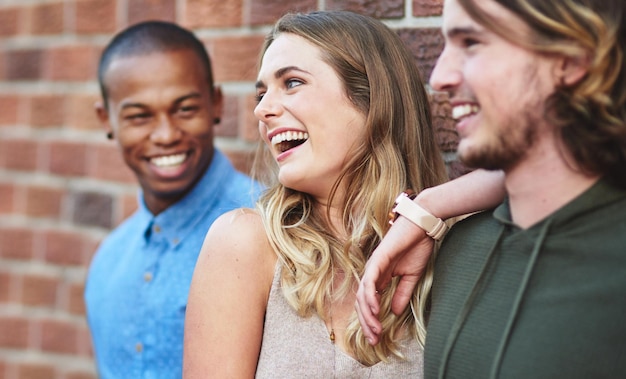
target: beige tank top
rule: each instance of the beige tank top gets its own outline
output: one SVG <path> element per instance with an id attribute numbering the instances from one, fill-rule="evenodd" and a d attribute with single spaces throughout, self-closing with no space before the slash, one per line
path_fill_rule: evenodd
<path id="1" fill-rule="evenodd" d="M 280 273 L 282 265 L 278 262 L 276 267 L 266 312 L 262 345 L 256 373 L 256 378 L 387 378 L 423 378 L 423 350 L 414 339 L 407 340 L 402 351 L 407 360 L 402 360 L 392 357 L 389 363 L 380 362 L 374 366 L 368 367 L 363 365 L 344 352 L 330 341 L 327 329 L 323 321 L 316 315 L 306 318 L 299 317 L 286 301 L 282 294 L 280 283 Z"/>

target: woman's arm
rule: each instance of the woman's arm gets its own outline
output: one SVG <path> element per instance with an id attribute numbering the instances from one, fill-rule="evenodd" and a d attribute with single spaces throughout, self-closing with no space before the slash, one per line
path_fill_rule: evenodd
<path id="1" fill-rule="evenodd" d="M 251 210 L 236 210 L 223 215 L 214 222 L 206 236 L 194 273 L 189 295 L 185 324 L 183 372 L 183 378 L 254 378 L 263 334 L 264 315 L 273 277 L 276 258 L 269 244 L 259 215 Z"/>
<path id="2" fill-rule="evenodd" d="M 392 277 L 401 276 L 400 281 L 392 301 L 392 310 L 397 314 L 402 312 L 411 298 L 413 291 L 425 268 L 433 248 L 433 243 L 423 230 L 404 217 L 399 217 L 373 253 L 368 262 L 357 293 L 357 313 L 364 333 L 370 344 L 376 344 L 382 327 L 377 317 L 379 310 L 379 297 L 377 291 L 387 287 Z M 494 207 L 502 201 L 505 195 L 504 182 L 504 174 L 500 171 L 475 170 L 452 181 L 421 191 L 414 201 L 435 216 L 445 219 Z"/>

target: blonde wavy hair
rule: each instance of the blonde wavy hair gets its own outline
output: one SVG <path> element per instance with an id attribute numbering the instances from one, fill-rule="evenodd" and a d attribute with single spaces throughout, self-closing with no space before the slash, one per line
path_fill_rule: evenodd
<path id="1" fill-rule="evenodd" d="M 281 283 L 287 302 L 304 318 L 316 313 L 324 320 L 328 319 L 328 305 L 331 300 L 343 297 L 355 289 L 370 255 L 388 229 L 388 214 L 398 193 L 408 188 L 419 190 L 447 181 L 446 171 L 433 131 L 428 95 L 418 69 L 411 55 L 395 33 L 376 19 L 344 11 L 329 11 L 285 15 L 276 24 L 265 40 L 261 56 L 281 33 L 291 33 L 304 38 L 320 49 L 323 60 L 333 68 L 342 82 L 348 99 L 366 116 L 366 134 L 363 144 L 357 147 L 346 163 L 345 168 L 331 191 L 331 202 L 339 186 L 346 189 L 342 218 L 343 227 L 348 233 L 347 240 L 339 239 L 323 213 L 310 195 L 283 186 L 276 180 L 276 164 L 269 155 L 265 146 L 261 147 L 254 172 L 262 171 L 270 175 L 265 181 L 269 188 L 259 200 L 258 205 L 270 241 L 283 265 Z M 383 327 L 381 342 L 373 348 L 364 338 L 355 313 L 346 332 L 347 346 L 363 364 L 372 365 L 393 355 L 403 358 L 400 349 L 400 338 L 406 329 L 423 343 L 424 335 L 424 314 L 418 310 L 426 305 L 425 299 L 430 289 L 430 275 L 426 275 L 416 291 L 411 307 L 398 317 L 390 311 L 391 294 L 396 286 L 396 281 L 382 295 L 382 308 L 380 316 Z M 340 286 L 333 288 L 333 280 L 340 275 L 344 278 Z"/>
<path id="2" fill-rule="evenodd" d="M 554 125 L 562 143 L 562 151 L 573 158 L 578 169 L 584 172 L 603 176 L 614 184 L 626 189 L 626 63 L 623 58 L 626 51 L 626 0 L 494 0 L 525 21 L 531 30 L 531 39 L 525 42 L 514 38 L 509 26 L 485 13 L 477 0 L 459 0 L 460 4 L 474 20 L 508 40 L 541 54 L 562 56 L 588 63 L 587 75 L 578 82 L 571 85 L 561 84 L 547 101 L 545 117 Z"/>

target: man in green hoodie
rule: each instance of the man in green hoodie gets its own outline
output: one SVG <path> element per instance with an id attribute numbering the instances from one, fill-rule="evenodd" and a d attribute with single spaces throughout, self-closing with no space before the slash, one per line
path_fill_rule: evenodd
<path id="1" fill-rule="evenodd" d="M 425 349 L 425 373 L 427 378 L 593 378 L 622 377 L 626 372 L 626 155 L 626 5 L 623 0 L 445 0 L 442 29 L 447 43 L 429 81 L 435 90 L 448 92 L 460 139 L 458 155 L 468 166 L 505 171 L 506 200 L 494 210 L 476 214 L 456 224 L 443 242 L 436 261 Z M 422 273 L 427 255 L 413 248 L 426 234 L 407 220 L 400 218 L 374 253 L 365 272 L 357 297 L 359 315 L 366 337 L 375 345 L 381 326 L 376 317 L 379 307 L 376 291 L 385 287 L 391 276 L 401 276 L 402 285 L 394 298 L 394 310 L 402 309 L 411 295 L 411 286 Z M 448 217 L 425 194 L 417 202 L 440 218 Z"/>

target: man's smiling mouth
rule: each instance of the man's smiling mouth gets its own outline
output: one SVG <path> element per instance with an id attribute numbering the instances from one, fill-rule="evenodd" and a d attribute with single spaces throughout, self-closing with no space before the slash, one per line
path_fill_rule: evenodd
<path id="1" fill-rule="evenodd" d="M 461 105 L 457 105 L 452 108 L 452 115 L 453 119 L 458 120 L 476 114 L 480 109 L 477 105 L 469 104 L 465 104 Z"/>
<path id="2" fill-rule="evenodd" d="M 161 168 L 178 166 L 184 162 L 187 157 L 187 153 L 179 153 L 181 154 L 176 154 L 164 156 L 154 157 L 150 159 L 150 163 L 156 166 Z"/>

